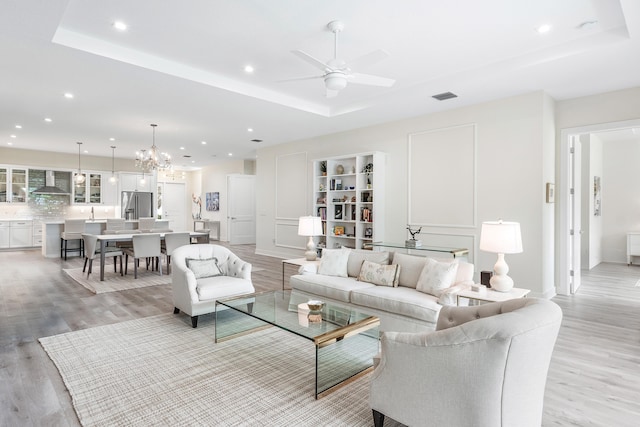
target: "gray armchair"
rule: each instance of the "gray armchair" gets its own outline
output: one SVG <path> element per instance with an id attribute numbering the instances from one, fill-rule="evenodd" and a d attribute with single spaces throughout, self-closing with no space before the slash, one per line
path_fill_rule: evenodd
<path id="1" fill-rule="evenodd" d="M 541 425 L 544 392 L 548 368 L 562 318 L 562 311 L 554 302 L 533 298 L 526 298 L 471 307 L 442 307 L 435 332 L 419 333 L 385 332 L 382 337 L 381 360 L 371 376 L 370 400 L 375 426 L 382 426 L 385 415 L 401 423 L 408 425 L 461 427 L 478 426 L 524 427 Z"/>

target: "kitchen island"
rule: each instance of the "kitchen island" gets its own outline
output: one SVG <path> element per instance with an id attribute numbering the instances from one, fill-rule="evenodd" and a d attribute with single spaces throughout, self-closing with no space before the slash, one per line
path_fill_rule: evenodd
<path id="1" fill-rule="evenodd" d="M 42 248 L 42 255 L 48 258 L 60 258 L 60 238 L 61 234 L 64 229 L 64 220 L 51 220 L 42 222 L 43 231 Z M 85 232 L 89 234 L 101 235 L 106 228 L 106 219 L 86 220 L 86 225 Z M 130 230 L 138 229 L 138 220 L 127 220 L 125 223 L 125 229 Z M 169 220 L 156 220 L 155 228 L 164 229 L 168 228 Z M 68 241 L 69 247 L 77 247 L 78 242 Z"/>

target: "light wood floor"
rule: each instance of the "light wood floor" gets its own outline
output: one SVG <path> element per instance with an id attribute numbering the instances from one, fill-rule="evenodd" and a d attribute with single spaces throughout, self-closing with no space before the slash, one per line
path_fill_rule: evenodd
<path id="1" fill-rule="evenodd" d="M 68 278 L 61 269 L 81 266 L 80 258 L 69 258 L 67 262 L 56 259 L 44 259 L 38 250 L 0 252 L 0 426 L 75 426 L 79 425 L 68 394 L 56 369 L 38 342 L 38 338 L 91 327 L 172 312 L 171 291 L 169 285 L 95 295 Z M 543 426 L 638 426 L 640 418 L 640 287 L 634 286 L 640 279 L 640 267 L 604 264 L 583 275 L 583 284 L 577 296 L 553 298 L 563 309 L 564 319 L 551 364 L 547 385 Z M 282 285 L 282 265 L 279 259 L 255 255 L 253 245 L 240 245 L 232 248 L 241 258 L 264 270 L 253 273 L 253 282 L 259 290 L 280 289 Z M 212 316 L 203 316 L 198 327 L 205 327 L 212 322 Z M 296 273 L 294 267 L 287 267 L 286 276 Z M 188 328 L 190 323 L 188 316 L 180 315 Z"/>

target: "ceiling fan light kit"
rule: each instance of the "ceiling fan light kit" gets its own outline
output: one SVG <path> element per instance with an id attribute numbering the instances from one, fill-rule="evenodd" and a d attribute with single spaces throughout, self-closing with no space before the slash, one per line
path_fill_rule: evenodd
<path id="1" fill-rule="evenodd" d="M 383 77 L 359 73 L 354 73 L 348 62 L 342 59 L 338 58 L 338 33 L 344 30 L 344 22 L 335 20 L 328 23 L 327 28 L 334 33 L 334 54 L 333 59 L 324 62 L 303 51 L 299 50 L 292 51 L 296 56 L 313 66 L 323 71 L 322 75 L 310 77 L 296 78 L 284 80 L 285 81 L 307 80 L 314 79 L 323 79 L 325 86 L 327 97 L 331 97 L 336 96 L 338 92 L 346 87 L 348 82 L 358 84 L 385 87 L 390 87 L 395 84 L 395 80 Z M 358 66 L 370 65 L 386 58 L 388 55 L 384 50 L 376 50 L 353 60 L 351 64 L 358 64 Z"/>

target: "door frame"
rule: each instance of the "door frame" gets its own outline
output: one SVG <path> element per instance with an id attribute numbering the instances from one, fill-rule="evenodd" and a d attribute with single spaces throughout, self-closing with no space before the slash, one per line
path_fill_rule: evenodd
<path id="1" fill-rule="evenodd" d="M 624 121 L 612 122 L 561 129 L 560 138 L 560 181 L 558 191 L 558 249 L 556 280 L 558 285 L 556 290 L 559 295 L 571 295 L 571 278 L 570 274 L 571 266 L 570 254 L 576 251 L 580 254 L 581 247 L 572 247 L 574 240 L 570 238 L 571 221 L 570 198 L 570 186 L 572 181 L 571 170 L 571 158 L 569 149 L 572 139 L 581 135 L 610 130 L 640 127 L 640 119 L 633 119 Z M 574 215 L 581 215 L 581 205 L 574 211 Z M 574 272 L 574 278 L 581 273 L 579 269 Z M 576 239 L 579 244 L 580 239 Z"/>

